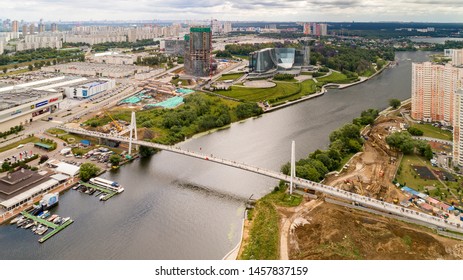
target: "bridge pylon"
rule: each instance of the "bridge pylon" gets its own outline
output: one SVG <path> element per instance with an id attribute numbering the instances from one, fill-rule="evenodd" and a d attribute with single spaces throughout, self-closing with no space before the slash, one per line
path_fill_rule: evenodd
<path id="1" fill-rule="evenodd" d="M 295 167 L 295 142 L 293 139 L 291 147 L 291 158 L 290 167 L 291 165 L 290 174 L 290 188 L 289 192 L 291 196 L 293 192 L 294 177 L 296 176 Z"/>
<path id="2" fill-rule="evenodd" d="M 132 112 L 131 117 L 131 121 L 129 129 L 130 129 L 129 144 L 128 155 L 131 155 L 132 149 L 132 143 L 133 139 L 138 140 L 137 132 L 136 119 L 135 112 Z"/>

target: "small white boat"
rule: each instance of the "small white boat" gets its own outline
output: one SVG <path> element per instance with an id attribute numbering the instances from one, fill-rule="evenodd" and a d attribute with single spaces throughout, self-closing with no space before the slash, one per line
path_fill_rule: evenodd
<path id="1" fill-rule="evenodd" d="M 51 221 L 56 224 L 59 219 L 60 221 L 60 217 L 58 216 L 53 220 Z"/>
<path id="2" fill-rule="evenodd" d="M 33 226 L 34 224 L 34 222 L 31 222 L 29 223 L 23 228 L 27 229 Z"/>
<path id="3" fill-rule="evenodd" d="M 77 186 L 72 187 L 72 190 L 77 190 L 79 187 L 79 185 L 75 185 Z"/>
<path id="4" fill-rule="evenodd" d="M 41 229 L 36 231 L 36 233 L 39 235 L 43 235 L 47 230 L 48 232 L 48 227 L 44 226 L 41 228 Z"/>
<path id="5" fill-rule="evenodd" d="M 106 196 L 106 194 L 102 194 L 99 198 L 99 200 L 103 200 Z"/>
<path id="6" fill-rule="evenodd" d="M 20 220 L 22 219 L 20 218 L 25 218 L 21 215 L 18 215 L 18 216 L 14 218 L 14 219 L 10 221 L 10 224 L 14 224 L 18 222 Z"/>
<path id="7" fill-rule="evenodd" d="M 46 220 L 49 222 L 51 222 L 59 216 L 55 214 L 54 214 L 49 218 Z"/>
<path id="8" fill-rule="evenodd" d="M 62 224 L 66 223 L 69 219 L 70 221 L 70 217 L 67 217 L 62 220 Z"/>

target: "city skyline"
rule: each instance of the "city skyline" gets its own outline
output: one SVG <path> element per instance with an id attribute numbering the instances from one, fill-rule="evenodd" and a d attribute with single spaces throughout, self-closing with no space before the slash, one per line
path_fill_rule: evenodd
<path id="1" fill-rule="evenodd" d="M 444 1 L 428 0 L 424 1 L 412 0 L 403 0 L 392 3 L 385 0 L 374 1 L 370 0 L 296 0 L 286 1 L 264 0 L 259 1 L 243 0 L 224 1 L 214 0 L 187 1 L 183 0 L 163 1 L 157 0 L 151 1 L 145 0 L 137 1 L 136 5 L 128 1 L 121 0 L 103 1 L 98 2 L 85 0 L 76 2 L 65 0 L 34 0 L 26 2 L 3 1 L 0 18 L 20 19 L 28 21 L 36 21 L 42 18 L 52 21 L 125 20 L 145 20 L 149 19 L 172 20 L 204 20 L 212 18 L 219 18 L 223 20 L 232 20 L 275 21 L 275 12 L 279 16 L 278 21 L 331 21 L 335 22 L 350 21 L 407 21 L 430 22 L 460 22 L 463 15 L 463 0 L 448 0 Z M 358 13 L 367 9 L 368 13 Z"/>

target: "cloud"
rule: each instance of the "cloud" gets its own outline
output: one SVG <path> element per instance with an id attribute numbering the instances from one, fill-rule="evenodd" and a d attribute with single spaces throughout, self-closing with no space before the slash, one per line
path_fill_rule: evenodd
<path id="1" fill-rule="evenodd" d="M 317 0 L 140 0 L 136 1 L 122 0 L 39 0 L 9 1 L 3 0 L 0 11 L 0 18 L 21 19 L 32 21 L 42 18 L 46 20 L 81 21 L 90 19 L 101 20 L 171 19 L 175 20 L 188 19 L 207 19 L 214 18 L 226 20 L 307 21 L 372 21 L 396 20 L 409 21 L 461 21 L 463 14 L 463 0 Z"/>

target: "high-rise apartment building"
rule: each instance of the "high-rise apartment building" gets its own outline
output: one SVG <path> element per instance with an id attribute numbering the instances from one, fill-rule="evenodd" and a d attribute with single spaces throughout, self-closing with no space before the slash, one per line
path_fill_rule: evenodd
<path id="1" fill-rule="evenodd" d="M 45 24 L 41 22 L 40 24 L 39 22 L 38 28 L 38 32 L 41 33 L 45 32 Z"/>
<path id="2" fill-rule="evenodd" d="M 223 25 L 223 33 L 227 34 L 231 32 L 232 32 L 232 26 L 231 22 L 225 22 Z"/>
<path id="3" fill-rule="evenodd" d="M 12 21 L 12 32 L 17 32 L 15 33 L 19 32 L 19 22 L 17 20 L 13 20 L 15 21 Z"/>
<path id="4" fill-rule="evenodd" d="M 185 36 L 185 50 L 184 65 L 185 73 L 189 75 L 201 77 L 209 76 L 211 69 L 212 36 L 211 27 L 190 27 L 190 34 Z"/>
<path id="5" fill-rule="evenodd" d="M 304 23 L 303 26 L 303 34 L 308 35 L 312 34 L 311 33 L 311 23 Z"/>
<path id="6" fill-rule="evenodd" d="M 28 30 L 28 28 L 27 23 L 26 25 L 25 23 L 22 27 L 22 34 L 24 38 L 27 34 Z"/>
<path id="7" fill-rule="evenodd" d="M 51 26 L 51 32 L 57 32 L 58 31 L 58 27 L 56 23 L 52 23 Z"/>
<path id="8" fill-rule="evenodd" d="M 457 66 L 463 66 L 463 49 L 453 49 L 451 55 L 452 60 L 451 61 L 452 65 Z"/>
<path id="9" fill-rule="evenodd" d="M 453 161 L 454 165 L 463 166 L 463 108 L 463 89 L 456 90 L 454 101 L 454 113 L 453 136 Z"/>
<path id="10" fill-rule="evenodd" d="M 463 68 L 454 67 L 449 64 L 445 65 L 433 64 L 430 62 L 412 63 L 412 107 L 411 114 L 412 118 L 428 122 L 438 121 L 448 125 L 452 125 L 454 117 L 454 96 L 457 89 L 461 88 L 463 75 Z"/>

